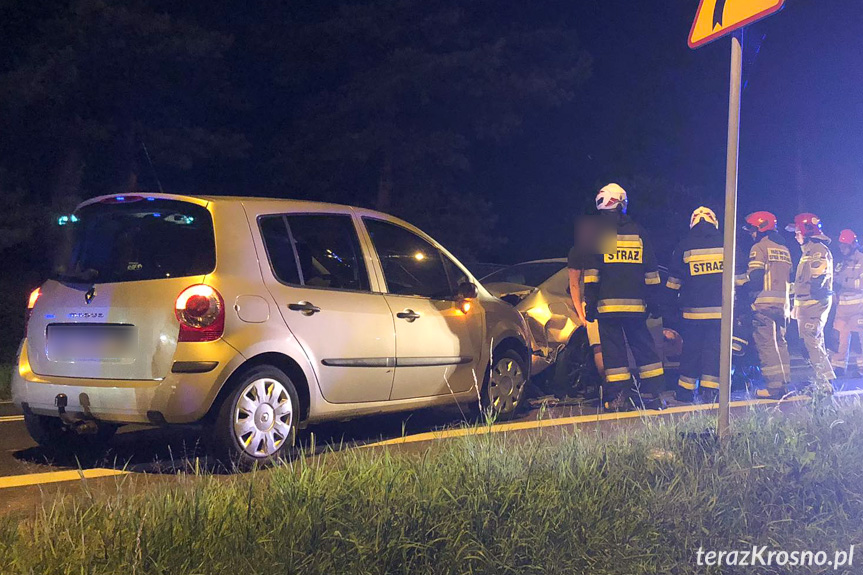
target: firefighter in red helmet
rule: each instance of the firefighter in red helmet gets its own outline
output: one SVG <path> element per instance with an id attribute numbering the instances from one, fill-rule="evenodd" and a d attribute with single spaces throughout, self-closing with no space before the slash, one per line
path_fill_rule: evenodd
<path id="1" fill-rule="evenodd" d="M 759 355 L 762 373 L 766 381 L 766 389 L 757 389 L 757 396 L 764 398 L 779 398 L 785 394 L 791 378 L 790 359 L 785 335 L 790 312 L 789 295 L 789 282 L 793 266 L 790 253 L 782 237 L 777 230 L 777 217 L 770 212 L 760 211 L 747 215 L 744 229 L 750 232 L 755 243 L 751 249 L 746 277 L 741 287 L 749 291 L 753 317 L 752 321 L 753 327 L 752 337 Z"/>
<path id="2" fill-rule="evenodd" d="M 816 387 L 824 391 L 831 392 L 835 376 L 825 344 L 824 331 L 832 303 L 834 266 L 832 254 L 828 246 L 830 240 L 823 232 L 820 218 L 813 213 L 801 213 L 796 216 L 794 222 L 786 227 L 786 231 L 793 231 L 802 248 L 802 255 L 797 267 L 794 285 L 794 308 L 793 317 L 797 320 L 799 332 L 809 356 L 809 360 L 813 368 Z"/>
<path id="3" fill-rule="evenodd" d="M 834 323 L 834 328 L 839 334 L 838 348 L 831 361 L 834 368 L 839 373 L 846 374 L 848 367 L 850 346 L 853 335 L 857 335 L 858 343 L 863 343 L 863 254 L 860 250 L 857 236 L 851 229 L 845 229 L 839 234 L 838 243 L 840 256 L 836 262 L 834 284 L 838 293 L 838 301 Z M 859 371 L 863 372 L 863 356 L 856 354 L 855 363 Z"/>

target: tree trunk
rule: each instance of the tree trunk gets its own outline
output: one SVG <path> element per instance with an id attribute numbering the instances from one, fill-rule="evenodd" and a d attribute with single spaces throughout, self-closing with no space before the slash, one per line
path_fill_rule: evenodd
<path id="1" fill-rule="evenodd" d="M 375 208 L 381 211 L 389 211 L 391 203 L 393 185 L 392 176 L 392 164 L 390 155 L 386 152 L 380 171 L 379 183 Z"/>
<path id="2" fill-rule="evenodd" d="M 124 130 L 124 137 L 118 140 L 119 151 L 118 155 L 123 163 L 120 172 L 122 179 L 117 182 L 116 193 L 127 193 L 139 191 L 139 165 L 138 158 L 140 150 L 140 145 L 134 123 L 129 119 Z"/>

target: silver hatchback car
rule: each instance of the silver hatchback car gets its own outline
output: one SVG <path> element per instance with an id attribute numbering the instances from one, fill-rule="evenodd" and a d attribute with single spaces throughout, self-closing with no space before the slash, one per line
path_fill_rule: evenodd
<path id="1" fill-rule="evenodd" d="M 219 453 L 243 464 L 280 457 L 293 443 L 298 428 L 323 421 L 452 403 L 478 403 L 503 418 L 512 416 L 522 403 L 530 365 L 530 335 L 521 314 L 493 296 L 443 247 L 413 226 L 382 213 L 352 207 L 290 200 L 143 194 L 99 197 L 81 204 L 74 213 L 60 219 L 63 235 L 54 276 L 29 297 L 27 335 L 21 345 L 12 384 L 14 402 L 23 410 L 28 431 L 43 446 L 108 439 L 120 424 L 145 423 L 160 425 L 202 422 L 213 427 L 208 436 Z"/>

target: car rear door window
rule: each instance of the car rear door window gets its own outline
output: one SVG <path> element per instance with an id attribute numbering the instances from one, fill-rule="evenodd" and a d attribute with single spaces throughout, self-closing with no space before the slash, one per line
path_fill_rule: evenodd
<path id="1" fill-rule="evenodd" d="M 266 216 L 259 219 L 259 225 L 269 261 L 275 277 L 280 281 L 287 284 L 300 285 L 301 283 L 296 256 L 284 216 Z"/>
<path id="2" fill-rule="evenodd" d="M 444 264 L 443 255 L 438 248 L 414 233 L 402 227 L 380 220 L 364 218 L 365 224 L 381 262 L 382 269 L 389 293 L 397 295 L 408 295 L 425 297 L 433 299 L 451 299 L 454 295 L 454 289 Z"/>
<path id="3" fill-rule="evenodd" d="M 260 218 L 261 230 L 273 271 L 277 278 L 284 283 L 318 288 L 369 291 L 370 287 L 368 274 L 353 221 L 349 215 L 303 214 Z"/>

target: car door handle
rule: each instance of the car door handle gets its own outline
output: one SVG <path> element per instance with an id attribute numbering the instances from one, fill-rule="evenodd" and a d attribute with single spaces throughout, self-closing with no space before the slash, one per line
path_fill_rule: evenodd
<path id="1" fill-rule="evenodd" d="M 310 316 L 322 310 L 319 307 L 315 306 L 309 302 L 305 301 L 300 301 L 302 302 L 288 304 L 288 308 L 293 311 L 297 311 L 301 312 L 304 316 Z"/>
<path id="2" fill-rule="evenodd" d="M 401 319 L 405 319 L 409 322 L 412 322 L 421 317 L 421 315 L 410 309 L 405 310 L 397 313 L 396 316 Z"/>

